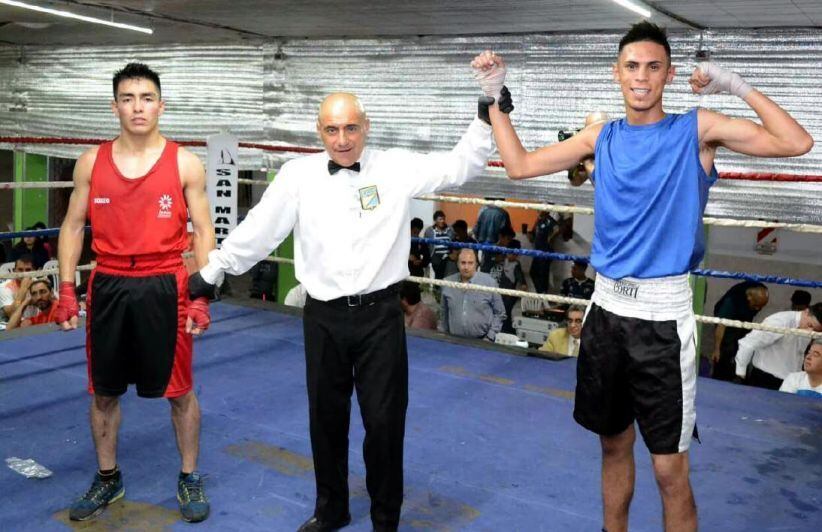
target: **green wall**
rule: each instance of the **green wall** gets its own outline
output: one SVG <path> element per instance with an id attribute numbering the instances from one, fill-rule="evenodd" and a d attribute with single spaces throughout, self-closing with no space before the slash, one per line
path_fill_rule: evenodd
<path id="1" fill-rule="evenodd" d="M 22 230 L 40 220 L 48 226 L 48 189 L 15 189 L 14 194 L 14 230 Z M 14 151 L 14 182 L 48 181 L 48 157 Z"/>

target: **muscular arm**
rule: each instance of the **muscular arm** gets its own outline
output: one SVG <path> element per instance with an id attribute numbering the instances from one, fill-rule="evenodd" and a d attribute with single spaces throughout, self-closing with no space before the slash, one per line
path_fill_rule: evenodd
<path id="1" fill-rule="evenodd" d="M 91 175 L 97 152 L 97 146 L 83 153 L 76 162 L 73 175 L 74 187 L 70 197 L 68 209 L 60 230 L 58 241 L 59 276 L 61 282 L 74 282 L 76 269 L 83 246 L 85 221 L 87 217 Z"/>
<path id="2" fill-rule="evenodd" d="M 178 164 L 183 184 L 183 189 L 194 233 L 193 242 L 193 249 L 198 269 L 208 263 L 208 253 L 216 247 L 216 240 L 210 212 L 206 190 L 206 179 L 204 167 L 198 158 L 188 150 L 180 149 L 178 153 Z"/>
<path id="3" fill-rule="evenodd" d="M 756 113 L 761 121 L 761 125 L 746 119 L 731 118 L 722 114 L 700 108 L 698 117 L 700 142 L 704 144 L 722 146 L 736 152 L 748 155 L 763 157 L 786 157 L 803 155 L 813 147 L 814 141 L 808 132 L 788 113 L 765 95 L 754 89 L 743 99 Z"/>
<path id="4" fill-rule="evenodd" d="M 507 173 L 512 180 L 524 179 L 553 173 L 574 167 L 580 161 L 593 155 L 596 140 L 603 126 L 601 123 L 592 124 L 566 141 L 560 142 L 531 151 L 525 149 L 511 123 L 509 115 L 501 112 L 496 104 L 490 108 L 490 113 L 495 140 Z"/>

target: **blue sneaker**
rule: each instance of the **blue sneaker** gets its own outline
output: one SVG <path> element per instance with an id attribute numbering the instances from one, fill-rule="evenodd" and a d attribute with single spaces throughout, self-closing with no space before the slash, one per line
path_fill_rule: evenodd
<path id="1" fill-rule="evenodd" d="M 95 474 L 92 484 L 88 491 L 71 505 L 69 515 L 70 519 L 76 521 L 84 521 L 92 518 L 98 515 L 109 505 L 122 498 L 125 492 L 121 474 L 118 470 L 112 478 L 105 480 L 100 476 L 99 472 Z"/>
<path id="2" fill-rule="evenodd" d="M 184 520 L 188 522 L 198 522 L 203 521 L 209 516 L 210 506 L 205 494 L 202 477 L 198 472 L 193 472 L 185 476 L 179 476 L 178 483 L 177 497 L 181 514 Z"/>

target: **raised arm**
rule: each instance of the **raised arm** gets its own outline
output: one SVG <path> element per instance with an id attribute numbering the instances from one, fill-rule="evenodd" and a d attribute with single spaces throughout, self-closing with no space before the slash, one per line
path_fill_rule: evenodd
<path id="1" fill-rule="evenodd" d="M 76 298 L 75 289 L 75 278 L 77 265 L 82 251 L 84 236 L 84 230 L 88 212 L 88 205 L 92 171 L 97 154 L 98 148 L 94 147 L 83 153 L 76 162 L 73 175 L 74 187 L 70 197 L 68 209 L 60 230 L 58 241 L 58 254 L 60 283 L 59 292 L 60 296 L 56 313 L 55 320 L 63 330 L 69 330 L 77 328 L 79 308 Z"/>
<path id="2" fill-rule="evenodd" d="M 742 98 L 754 111 L 761 121 L 761 125 L 746 119 L 736 119 L 708 110 L 700 109 L 698 118 L 700 143 L 709 145 L 722 146 L 736 152 L 761 157 L 786 157 L 803 155 L 813 147 L 814 141 L 808 132 L 787 112 L 769 98 L 746 83 L 738 74 L 728 71 L 713 63 L 702 63 L 695 70 L 689 81 L 694 93 L 701 94 L 730 93 Z"/>

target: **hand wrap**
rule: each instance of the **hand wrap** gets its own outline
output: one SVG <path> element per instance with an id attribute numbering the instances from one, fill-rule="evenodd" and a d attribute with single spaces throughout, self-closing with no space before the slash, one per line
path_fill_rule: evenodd
<path id="1" fill-rule="evenodd" d="M 75 286 L 74 282 L 65 281 L 59 283 L 59 296 L 58 305 L 54 317 L 56 323 L 60 324 L 68 321 L 73 317 L 79 315 L 79 308 L 76 296 Z"/>
<path id="2" fill-rule="evenodd" d="M 753 88 L 738 74 L 724 69 L 715 63 L 709 62 L 703 62 L 698 65 L 698 69 L 711 79 L 710 83 L 702 89 L 701 94 L 710 95 L 708 94 L 728 93 L 744 99 Z"/>
<path id="3" fill-rule="evenodd" d="M 203 331 L 207 330 L 210 324 L 210 315 L 208 299 L 204 297 L 200 297 L 190 301 L 187 311 L 187 315 L 192 320 L 194 327 L 195 327 Z"/>

